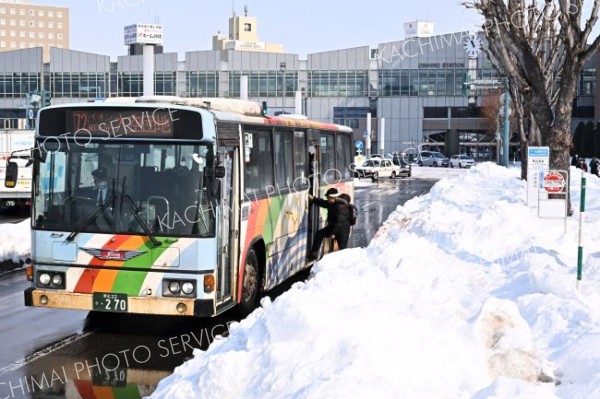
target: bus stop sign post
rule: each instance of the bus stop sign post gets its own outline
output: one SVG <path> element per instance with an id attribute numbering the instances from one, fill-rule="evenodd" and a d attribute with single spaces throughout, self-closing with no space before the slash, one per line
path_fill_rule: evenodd
<path id="1" fill-rule="evenodd" d="M 581 174 L 581 185 L 580 208 L 579 228 L 578 247 L 577 274 L 577 278 L 576 287 L 578 291 L 580 287 L 580 282 L 582 279 L 582 270 L 583 248 L 583 226 L 585 210 L 586 184 L 586 176 L 584 171 L 582 169 Z"/>

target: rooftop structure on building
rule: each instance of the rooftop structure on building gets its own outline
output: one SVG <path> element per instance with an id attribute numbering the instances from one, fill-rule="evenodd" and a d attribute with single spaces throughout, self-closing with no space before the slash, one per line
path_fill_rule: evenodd
<path id="1" fill-rule="evenodd" d="M 219 32 L 213 38 L 212 50 L 231 50 L 276 53 L 284 53 L 283 44 L 260 42 L 258 35 L 258 22 L 256 17 L 248 16 L 248 8 L 245 6 L 244 16 L 236 16 L 235 11 L 229 21 L 229 35 L 225 36 Z"/>
<path id="2" fill-rule="evenodd" d="M 404 33 L 406 39 L 413 38 L 417 38 L 428 37 L 433 36 L 434 30 L 434 23 L 427 21 L 413 21 L 411 22 L 404 23 Z"/>

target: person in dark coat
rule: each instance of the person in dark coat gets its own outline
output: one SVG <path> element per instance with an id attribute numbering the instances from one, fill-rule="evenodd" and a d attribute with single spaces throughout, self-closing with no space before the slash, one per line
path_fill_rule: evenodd
<path id="1" fill-rule="evenodd" d="M 599 176 L 599 168 L 600 162 L 597 157 L 593 157 L 590 163 L 590 173 L 594 175 Z"/>
<path id="2" fill-rule="evenodd" d="M 573 155 L 571 162 L 571 166 L 579 167 L 579 157 L 577 153 Z"/>
<path id="3" fill-rule="evenodd" d="M 328 209 L 327 221 L 327 225 L 316 233 L 312 247 L 311 252 L 308 257 L 309 260 L 314 260 L 318 258 L 319 252 L 322 242 L 325 237 L 329 237 L 333 238 L 337 241 L 339 249 L 343 249 L 347 248 L 350 231 L 350 208 L 345 200 L 338 198 L 340 193 L 334 188 L 330 188 L 326 193 L 327 200 L 319 198 L 315 198 L 309 195 L 310 200 L 319 206 Z"/>
<path id="4" fill-rule="evenodd" d="M 588 172 L 588 164 L 586 162 L 585 158 L 580 158 L 579 165 L 578 167 L 584 171 L 584 172 Z"/>

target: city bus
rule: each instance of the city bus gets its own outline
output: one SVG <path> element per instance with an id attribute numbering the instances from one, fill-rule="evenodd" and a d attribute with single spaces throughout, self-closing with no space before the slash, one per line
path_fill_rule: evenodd
<path id="1" fill-rule="evenodd" d="M 315 231 L 324 224 L 325 211 L 309 203 L 309 194 L 320 197 L 330 186 L 353 196 L 353 179 L 348 166 L 352 158 L 352 130 L 348 127 L 294 118 L 264 116 L 261 105 L 249 101 L 220 99 L 189 99 L 174 97 L 141 97 L 134 103 L 92 103 L 51 106 L 39 111 L 35 148 L 31 153 L 33 165 L 31 264 L 26 268 L 33 285 L 25 291 L 25 305 L 30 306 L 107 312 L 210 317 L 237 306 L 244 315 L 256 307 L 259 296 L 311 264 L 306 260 Z M 16 165 L 11 165 L 10 175 L 16 173 Z"/>

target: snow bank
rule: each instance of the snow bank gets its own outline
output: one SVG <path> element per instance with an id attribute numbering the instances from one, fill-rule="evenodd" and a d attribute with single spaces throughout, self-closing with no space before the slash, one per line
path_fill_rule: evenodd
<path id="1" fill-rule="evenodd" d="M 584 277 L 580 292 L 576 288 L 578 214 L 568 219 L 566 235 L 560 222 L 538 219 L 535 212 L 525 206 L 525 183 L 518 178 L 519 171 L 486 163 L 437 183 L 428 195 L 418 197 L 397 208 L 367 248 L 351 249 L 328 255 L 314 267 L 309 281 L 296 284 L 272 303 L 264 299 L 262 307 L 240 323 L 233 324 L 229 338 L 217 340 L 205 351 L 195 350 L 195 357 L 175 370 L 174 374 L 161 382 L 152 397 L 159 398 L 406 398 L 576 398 L 600 397 L 600 329 L 600 180 L 589 174 L 585 231 Z M 573 179 L 572 201 L 578 209 L 579 183 Z"/>

